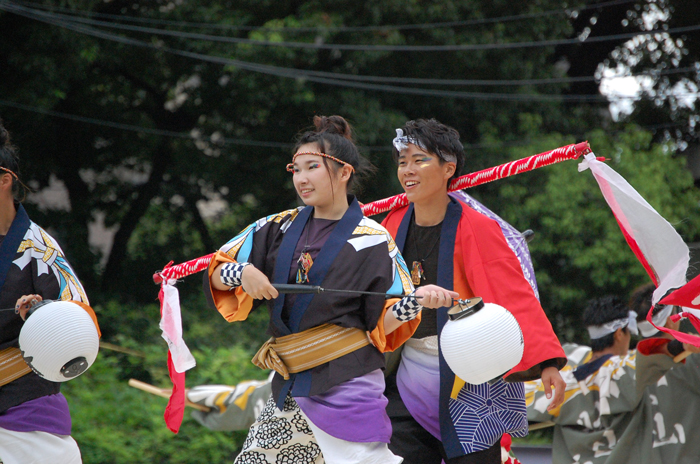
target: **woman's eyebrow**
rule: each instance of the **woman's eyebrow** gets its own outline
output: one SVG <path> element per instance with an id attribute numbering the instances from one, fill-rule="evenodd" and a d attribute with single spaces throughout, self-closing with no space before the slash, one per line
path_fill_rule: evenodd
<path id="1" fill-rule="evenodd" d="M 312 164 L 318 164 L 321 162 L 317 160 L 308 160 L 306 161 L 301 161 L 303 162 L 295 161 L 293 165 L 294 166 L 300 166 L 298 165 L 304 166 L 308 166 Z"/>

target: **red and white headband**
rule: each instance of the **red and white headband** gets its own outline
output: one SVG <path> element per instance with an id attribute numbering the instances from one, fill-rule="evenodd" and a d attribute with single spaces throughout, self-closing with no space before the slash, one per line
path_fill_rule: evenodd
<path id="1" fill-rule="evenodd" d="M 300 152 L 295 154 L 293 158 L 292 163 L 287 164 L 286 170 L 290 172 L 294 172 L 294 163 L 297 157 L 303 155 L 314 155 L 324 157 L 332 160 L 340 164 L 345 166 L 349 166 L 352 172 L 355 173 L 355 169 L 352 165 L 333 156 L 329 155 L 325 153 L 317 152 Z"/>
<path id="2" fill-rule="evenodd" d="M 15 179 L 19 181 L 18 176 L 11 170 L 7 168 L 3 167 L 0 166 L 0 170 L 3 170 L 11 174 Z"/>

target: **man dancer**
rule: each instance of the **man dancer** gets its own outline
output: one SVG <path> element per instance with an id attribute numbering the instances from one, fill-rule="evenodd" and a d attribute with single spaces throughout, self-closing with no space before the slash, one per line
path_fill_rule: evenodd
<path id="1" fill-rule="evenodd" d="M 656 287 L 652 285 L 635 290 L 629 308 L 616 297 L 609 296 L 592 300 L 584 312 L 583 319 L 591 338 L 591 347 L 567 343 L 564 347 L 570 362 L 562 371 L 566 384 L 566 401 L 558 408 L 547 411 L 540 381 L 525 383 L 529 421 L 551 422 L 554 427 L 552 462 L 584 462 L 594 464 L 638 464 L 697 462 L 700 443 L 688 439 L 688 434 L 699 426 L 697 416 L 686 412 L 694 409 L 700 400 L 696 387 L 700 374 L 698 354 L 690 356 L 685 364 L 675 362 L 674 357 L 685 349 L 697 353 L 700 349 L 674 340 L 665 334 L 659 338 L 649 338 L 638 342 L 636 350 L 629 350 L 631 334 L 636 332 L 635 310 L 646 314 L 651 305 L 651 296 Z M 668 317 L 671 308 L 654 321 L 659 325 L 678 330 L 678 325 Z"/>
<path id="2" fill-rule="evenodd" d="M 520 438 L 528 433 L 523 381 L 541 378 L 550 398 L 552 386 L 556 394 L 549 408 L 562 404 L 565 385 L 558 371 L 566 362 L 563 350 L 532 288 L 525 278 L 517 257 L 509 247 L 498 223 L 476 211 L 448 194 L 449 181 L 458 176 L 464 163 L 464 151 L 456 130 L 432 119 L 411 121 L 396 132 L 394 156 L 398 164 L 398 177 L 410 202 L 409 206 L 390 212 L 383 224 L 393 236 L 411 271 L 414 286 L 433 284 L 459 292 L 461 298 L 482 297 L 484 301 L 501 305 L 514 315 L 522 328 L 525 346 L 522 361 L 501 379 L 480 385 L 471 385 L 454 376 L 440 353 L 439 334 L 447 320 L 447 308 L 424 310 L 419 328 L 403 348 L 397 373 L 389 373 L 385 395 L 389 398 L 388 412 L 394 429 L 389 449 L 404 458 L 404 464 L 436 464 L 501 463 L 500 438 L 505 432 Z"/>

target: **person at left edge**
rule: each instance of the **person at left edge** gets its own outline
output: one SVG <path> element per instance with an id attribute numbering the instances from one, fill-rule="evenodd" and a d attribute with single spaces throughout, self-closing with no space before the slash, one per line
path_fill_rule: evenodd
<path id="1" fill-rule="evenodd" d="M 6 464 L 73 464 L 82 462 L 79 447 L 71 435 L 71 419 L 66 399 L 60 392 L 60 384 L 41 378 L 25 363 L 18 347 L 19 334 L 27 311 L 35 301 L 49 300 L 72 300 L 88 312 L 97 327 L 97 320 L 82 286 L 57 242 L 46 231 L 30 220 L 21 202 L 26 189 L 18 176 L 18 159 L 15 149 L 10 143 L 8 133 L 0 122 L 0 308 L 15 308 L 15 311 L 0 311 L 0 461 Z"/>
<path id="2" fill-rule="evenodd" d="M 217 308 L 228 321 L 244 320 L 253 308 L 255 300 L 267 299 L 271 322 L 268 331 L 273 337 L 256 355 L 254 363 L 278 371 L 272 382 L 272 397 L 252 427 L 236 463 L 294 462 L 359 463 L 400 463 L 403 459 L 390 453 L 387 445 L 391 435 L 391 424 L 385 410 L 387 401 L 384 395 L 383 352 L 395 349 L 415 331 L 422 307 L 442 307 L 459 295 L 435 286 L 426 286 L 414 293 L 407 268 L 392 238 L 382 226 L 364 216 L 356 198 L 346 194 L 361 166 L 361 157 L 353 142 L 349 124 L 340 116 L 318 117 L 313 119 L 317 129 L 302 134 L 288 169 L 292 172 L 295 189 L 306 206 L 266 217 L 253 223 L 219 250 L 210 264 L 208 289 Z M 323 286 L 327 288 L 376 292 L 380 295 L 329 293 L 314 295 L 280 295 L 270 282 L 281 284 L 296 283 Z M 401 299 L 386 299 L 384 293 L 407 295 Z"/>

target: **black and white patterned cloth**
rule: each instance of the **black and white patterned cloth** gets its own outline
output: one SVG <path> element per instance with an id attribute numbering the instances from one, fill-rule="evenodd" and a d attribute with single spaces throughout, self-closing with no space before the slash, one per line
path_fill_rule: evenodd
<path id="1" fill-rule="evenodd" d="M 222 283 L 230 287 L 238 287 L 242 285 L 242 275 L 243 269 L 251 263 L 244 262 L 242 263 L 228 263 L 224 264 L 221 268 L 220 275 Z"/>
<path id="2" fill-rule="evenodd" d="M 418 302 L 415 296 L 415 291 L 409 295 L 406 296 L 392 306 L 392 311 L 397 320 L 404 322 L 409 321 L 416 318 L 418 314 L 423 308 Z"/>
<path id="3" fill-rule="evenodd" d="M 278 409 L 274 400 L 270 398 L 255 423 L 251 426 L 248 436 L 243 445 L 242 451 L 235 460 L 233 464 L 324 464 L 324 458 L 311 430 L 297 403 L 292 397 L 288 396 L 285 401 L 283 412 Z"/>

